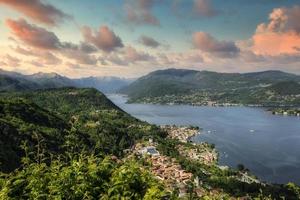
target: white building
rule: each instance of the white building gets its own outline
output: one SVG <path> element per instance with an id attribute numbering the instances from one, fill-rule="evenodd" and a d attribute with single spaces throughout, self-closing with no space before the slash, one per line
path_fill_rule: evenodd
<path id="1" fill-rule="evenodd" d="M 159 156 L 160 155 L 158 151 L 157 152 L 156 147 L 152 146 L 147 146 L 149 147 L 145 147 L 141 150 L 139 152 L 144 155 L 145 154 L 147 154 L 153 156 Z"/>

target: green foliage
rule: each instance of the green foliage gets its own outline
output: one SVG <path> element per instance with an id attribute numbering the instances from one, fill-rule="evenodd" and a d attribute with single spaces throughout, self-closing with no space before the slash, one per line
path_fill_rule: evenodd
<path id="1" fill-rule="evenodd" d="M 53 89 L 30 92 L 16 93 L 8 93 L 2 96 L 0 103 L 0 127 L 2 136 L 0 140 L 1 145 L 0 160 L 2 164 L 0 169 L 6 171 L 10 171 L 20 166 L 20 161 L 24 153 L 20 146 L 25 140 L 30 149 L 35 149 L 38 142 L 37 138 L 42 141 L 44 151 L 49 155 L 63 154 L 66 152 L 78 153 L 84 150 L 98 153 L 114 154 L 119 156 L 123 156 L 123 150 L 130 148 L 136 141 L 145 138 L 155 138 L 160 137 L 164 134 L 159 128 L 140 121 L 132 117 L 118 108 L 101 93 L 93 89 L 60 88 L 62 89 Z M 36 139 L 34 135 L 38 136 Z"/>
<path id="2" fill-rule="evenodd" d="M 121 199 L 159 199 L 167 194 L 164 190 L 163 186 L 147 171 L 141 168 L 141 166 L 132 160 L 125 163 L 120 163 L 109 157 L 100 158 L 92 155 L 88 156 L 82 154 L 72 158 L 67 163 L 60 160 L 53 160 L 48 166 L 44 163 L 29 163 L 23 170 L 19 170 L 6 177 L 0 176 L 0 199 L 6 200 L 13 199 Z"/>

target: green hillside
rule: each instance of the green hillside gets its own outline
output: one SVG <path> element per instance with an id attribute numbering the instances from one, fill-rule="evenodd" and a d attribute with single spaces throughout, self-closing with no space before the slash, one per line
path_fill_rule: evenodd
<path id="1" fill-rule="evenodd" d="M 129 96 L 129 102 L 156 103 L 170 103 L 204 105 L 211 103 L 218 105 L 229 104 L 244 104 L 275 105 L 296 105 L 300 104 L 299 89 L 300 76 L 279 71 L 270 71 L 250 73 L 241 74 L 237 73 L 221 73 L 205 71 L 186 70 L 176 69 L 169 69 L 153 72 L 139 79 L 128 86 L 119 91 Z"/>
<path id="2" fill-rule="evenodd" d="M 118 108 L 101 93 L 94 89 L 61 88 L 63 89 L 52 89 L 28 92 L 10 93 L 2 93 L 0 97 L 0 175 L 0 199 L 51 199 L 68 197 L 70 199 L 95 199 L 102 197 L 111 198 L 121 196 L 133 199 L 150 199 L 163 196 L 167 194 L 161 183 L 157 180 L 146 169 L 141 171 L 139 162 L 132 160 L 124 162 L 111 156 L 116 155 L 121 159 L 124 155 L 123 150 L 131 147 L 137 140 L 150 135 L 154 137 L 163 133 L 158 128 L 137 120 Z"/>
<path id="3" fill-rule="evenodd" d="M 13 98 L 8 100 L 0 99 L 0 135 L 1 133 L 0 142 L 0 167 L 1 171 L 10 171 L 20 166 L 21 159 L 25 154 L 24 148 L 27 147 L 32 151 L 36 151 L 38 147 L 36 146 L 39 144 L 43 150 L 43 152 L 49 156 L 51 154 L 62 154 L 66 149 L 64 148 L 71 133 L 71 127 L 61 118 L 29 101 L 25 99 Z M 78 140 L 78 145 L 82 143 L 82 145 L 89 145 L 88 136 L 84 134 L 75 131 L 72 133 Z"/>
<path id="4" fill-rule="evenodd" d="M 38 85 L 36 83 L 29 81 L 25 79 L 20 78 L 16 78 L 5 75 L 0 74 L 0 91 L 11 91 L 28 90 L 33 89 L 38 87 Z"/>
<path id="5" fill-rule="evenodd" d="M 298 82 L 292 81 L 284 81 L 286 82 L 281 82 L 274 84 L 268 88 L 270 90 L 276 93 L 276 94 L 283 95 L 296 95 L 300 94 L 300 84 Z"/>
<path id="6" fill-rule="evenodd" d="M 121 110 L 116 106 L 101 93 L 94 89 L 61 88 L 62 89 L 56 89 L 38 90 L 33 92 L 11 93 L 2 95 L 7 99 L 16 98 L 22 98 L 32 102 L 41 107 L 50 111 L 61 118 L 67 123 L 76 128 L 79 132 L 88 134 L 90 137 L 90 141 L 94 146 L 95 150 L 118 155 L 122 154 L 122 150 L 130 147 L 136 139 L 152 134 L 152 129 L 149 129 L 148 125 L 132 117 Z M 144 127 L 148 127 L 146 132 Z M 156 129 L 156 133 L 160 133 Z"/>
<path id="7" fill-rule="evenodd" d="M 180 149 L 192 149 L 196 147 L 199 152 L 208 152 L 213 150 L 212 146 L 205 143 L 197 146 L 167 137 L 168 133 L 163 129 L 135 119 L 117 107 L 101 93 L 94 89 L 62 88 L 12 93 L 2 93 L 0 97 L 0 163 L 0 199 L 133 199 L 186 199 L 178 197 L 180 190 L 179 186 L 183 184 L 186 189 L 185 197 L 191 199 L 237 199 L 241 198 L 260 199 L 278 199 L 282 196 L 286 199 L 299 199 L 300 188 L 294 184 L 279 185 L 262 183 L 242 167 L 238 170 L 218 168 L 215 160 L 209 164 L 202 161 L 191 159 L 187 156 L 182 154 Z M 151 162 L 151 157 L 142 157 L 133 150 L 140 145 L 148 143 L 150 138 L 156 141 L 151 145 L 155 145 L 163 158 L 171 160 L 170 164 L 165 164 L 169 167 L 177 167 L 186 173 L 190 173 L 201 181 L 197 187 L 192 181 L 184 183 L 180 181 L 170 187 L 168 180 L 172 174 L 164 180 L 157 178 L 153 171 L 155 167 Z M 248 177 L 248 181 L 243 180 L 243 176 Z"/>

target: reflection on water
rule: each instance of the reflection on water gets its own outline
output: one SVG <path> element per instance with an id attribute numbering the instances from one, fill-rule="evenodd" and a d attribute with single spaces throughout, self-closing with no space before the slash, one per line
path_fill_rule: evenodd
<path id="1" fill-rule="evenodd" d="M 220 164 L 235 167 L 239 164 L 242 163 L 256 175 L 266 181 L 281 183 L 285 183 L 291 181 L 300 184 L 300 117 L 275 116 L 262 109 L 257 108 L 237 107 L 201 107 L 178 105 L 172 106 L 162 105 L 126 104 L 126 98 L 119 95 L 107 95 L 113 102 L 127 112 L 139 119 L 152 123 L 159 124 L 196 125 L 203 128 L 202 134 L 194 138 L 195 141 L 205 141 L 215 144 L 220 153 Z"/>

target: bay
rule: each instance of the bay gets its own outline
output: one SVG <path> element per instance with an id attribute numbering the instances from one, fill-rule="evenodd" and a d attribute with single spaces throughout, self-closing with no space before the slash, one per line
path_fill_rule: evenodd
<path id="1" fill-rule="evenodd" d="M 220 154 L 219 160 L 219 164 L 235 167 L 239 164 L 245 165 L 251 172 L 265 182 L 280 183 L 294 182 L 300 185 L 300 117 L 274 115 L 261 108 L 239 107 L 207 107 L 199 106 L 177 105 L 128 104 L 126 104 L 127 98 L 121 95 L 112 94 L 107 96 L 118 106 L 138 119 L 159 125 L 169 124 L 182 125 L 191 125 L 198 126 L 202 128 L 201 134 L 192 139 L 196 142 L 202 142 L 204 141 L 215 144 Z"/>

